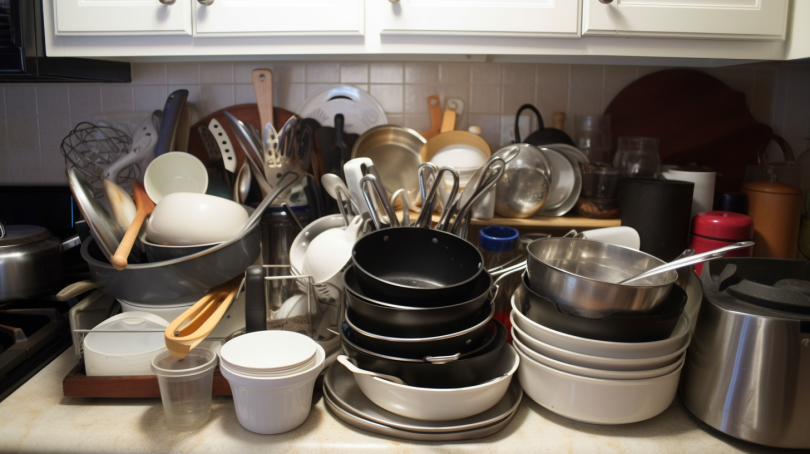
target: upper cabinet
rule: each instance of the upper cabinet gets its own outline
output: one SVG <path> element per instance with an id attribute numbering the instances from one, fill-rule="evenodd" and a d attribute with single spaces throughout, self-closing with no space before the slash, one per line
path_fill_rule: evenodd
<path id="1" fill-rule="evenodd" d="M 463 36 L 541 37 L 545 36 L 570 37 L 579 37 L 579 28 L 580 0 L 389 0 L 391 4 L 382 6 L 381 19 L 383 35 L 440 35 Z"/>
<path id="2" fill-rule="evenodd" d="M 788 0 L 583 0 L 583 35 L 611 35 L 649 37 L 669 37 L 773 40 L 784 40 L 787 22 Z"/>
<path id="3" fill-rule="evenodd" d="M 362 36 L 364 32 L 364 0 L 205 0 L 194 2 L 194 35 L 199 37 L 232 36 L 307 36 L 327 35 Z"/>
<path id="4" fill-rule="evenodd" d="M 54 32 L 56 36 L 102 36 L 153 35 L 192 35 L 191 12 L 191 0 L 53 0 Z"/>

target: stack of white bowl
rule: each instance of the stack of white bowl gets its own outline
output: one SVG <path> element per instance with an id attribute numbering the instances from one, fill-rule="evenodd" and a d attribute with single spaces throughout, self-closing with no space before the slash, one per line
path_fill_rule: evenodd
<path id="1" fill-rule="evenodd" d="M 511 316 L 513 343 L 521 358 L 518 376 L 524 391 L 535 401 L 552 412 L 574 420 L 596 424 L 623 424 L 641 421 L 654 417 L 668 408 L 675 396 L 688 345 L 691 340 L 688 317 L 682 315 L 670 337 L 661 341 L 633 343 L 600 341 L 561 333 L 529 319 L 519 311 L 513 296 Z"/>
<path id="2" fill-rule="evenodd" d="M 261 331 L 242 335 L 223 345 L 220 355 L 220 370 L 231 386 L 238 420 L 243 427 L 253 432 L 263 434 L 275 434 L 289 431 L 301 425 L 309 414 L 315 381 L 324 367 L 325 353 L 323 348 L 310 338 L 301 334 L 285 331 Z"/>

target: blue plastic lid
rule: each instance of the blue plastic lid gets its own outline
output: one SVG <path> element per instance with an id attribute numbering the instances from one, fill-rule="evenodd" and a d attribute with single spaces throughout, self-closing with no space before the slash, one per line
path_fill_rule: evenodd
<path id="1" fill-rule="evenodd" d="M 486 250 L 496 252 L 506 252 L 513 251 L 517 245 L 519 236 L 519 232 L 514 228 L 502 226 L 489 226 L 479 230 L 479 245 Z"/>

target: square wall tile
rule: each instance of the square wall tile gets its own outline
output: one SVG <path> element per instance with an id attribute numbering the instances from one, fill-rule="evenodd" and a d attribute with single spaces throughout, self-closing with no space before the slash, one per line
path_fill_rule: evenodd
<path id="1" fill-rule="evenodd" d="M 575 115 L 598 115 L 602 113 L 602 88 L 582 88 L 576 89 L 572 88 L 570 96 L 569 111 L 565 113 L 571 118 Z"/>
<path id="2" fill-rule="evenodd" d="M 8 162 L 11 172 L 10 179 L 12 183 L 22 185 L 34 185 L 41 184 L 42 180 L 41 163 L 41 154 L 39 149 L 14 149 L 9 152 L 8 157 Z"/>
<path id="3" fill-rule="evenodd" d="M 5 185 L 12 184 L 11 177 L 11 172 L 9 160 L 9 151 L 7 150 L 0 149 L 0 185 Z"/>
<path id="4" fill-rule="evenodd" d="M 471 76 L 470 64 L 466 63 L 443 63 L 439 65 L 439 80 L 441 84 L 453 84 L 466 85 L 470 84 Z"/>
<path id="5" fill-rule="evenodd" d="M 532 64 L 502 64 L 502 83 L 505 85 L 534 85 L 536 81 L 536 65 Z"/>
<path id="6" fill-rule="evenodd" d="M 429 115 L 429 111 L 427 99 L 429 95 L 440 94 L 440 87 L 436 85 L 405 85 L 404 92 L 404 109 L 405 113 L 410 113 L 423 115 L 427 118 Z"/>
<path id="7" fill-rule="evenodd" d="M 88 120 L 94 114 L 102 112 L 101 101 L 101 85 L 91 84 L 89 85 L 71 85 L 68 87 L 70 107 L 70 114 L 72 119 L 77 121 L 83 121 Z M 163 108 L 161 103 L 157 108 Z M 165 92 L 165 86 L 161 87 Z"/>
<path id="8" fill-rule="evenodd" d="M 482 114 L 487 113 L 495 115 L 500 115 L 501 86 L 495 85 L 472 85 L 471 90 L 469 108 L 469 112 L 476 114 Z"/>
<path id="9" fill-rule="evenodd" d="M 48 126 L 39 128 L 39 148 L 43 150 L 55 150 L 59 153 L 62 141 L 68 134 L 74 125 L 71 125 L 69 116 L 60 115 L 49 117 L 40 117 L 39 121 L 41 125 L 46 125 Z M 64 164 L 62 161 L 62 166 L 64 169 Z"/>
<path id="10" fill-rule="evenodd" d="M 470 65 L 471 71 L 471 84 L 500 84 L 501 69 L 501 65 L 496 63 L 474 63 Z"/>
<path id="11" fill-rule="evenodd" d="M 252 84 L 236 84 L 235 87 L 235 104 L 242 104 L 255 103 L 257 102 L 254 88 Z M 277 85 L 273 84 L 274 92 L 276 91 Z M 277 105 L 275 98 L 275 93 L 274 96 L 274 105 Z"/>
<path id="12" fill-rule="evenodd" d="M 397 62 L 386 62 L 382 63 L 371 63 L 369 67 L 370 83 L 386 83 L 390 84 L 395 83 L 400 83 L 404 82 L 404 64 Z"/>
<path id="13" fill-rule="evenodd" d="M 532 103 L 535 98 L 535 89 L 534 85 L 504 85 L 502 88 L 502 96 L 501 115 L 515 115 L 520 106 L 527 103 Z"/>
<path id="14" fill-rule="evenodd" d="M 134 107 L 133 85 L 127 84 L 106 84 L 101 87 L 102 93 L 102 108 L 103 112 L 123 112 L 132 111 Z"/>
<path id="15" fill-rule="evenodd" d="M 405 115 L 403 114 L 390 114 L 386 113 L 387 122 L 388 124 L 399 125 L 404 125 L 404 119 Z"/>
<path id="16" fill-rule="evenodd" d="M 349 63 L 340 65 L 340 83 L 369 83 L 369 65 L 364 63 Z"/>
<path id="17" fill-rule="evenodd" d="M 574 115 L 570 111 L 568 105 L 568 93 L 566 92 L 551 90 L 542 90 L 538 89 L 535 105 L 540 112 L 544 120 L 546 127 L 552 126 L 552 116 L 554 112 L 566 112 L 568 117 L 572 117 Z M 533 120 L 533 125 L 535 124 Z"/>
<path id="18" fill-rule="evenodd" d="M 633 66 L 612 66 L 608 65 L 604 67 L 604 87 L 616 87 L 623 88 L 628 85 L 636 79 L 636 68 Z"/>
<path id="19" fill-rule="evenodd" d="M 305 87 L 305 99 L 308 98 L 317 92 L 333 84 L 318 84 L 308 83 Z"/>
<path id="20" fill-rule="evenodd" d="M 164 85 L 165 86 L 134 86 L 134 96 L 135 102 L 134 107 L 136 111 L 147 111 L 159 109 L 163 109 L 164 106 L 169 93 L 168 91 L 168 87 Z M 199 113 L 203 115 L 203 116 L 208 114 Z"/>
<path id="21" fill-rule="evenodd" d="M 280 107 L 292 112 L 301 113 L 297 111 L 301 106 L 306 98 L 305 93 L 307 85 L 303 84 L 290 84 L 288 85 L 282 85 L 274 86 L 274 106 Z"/>
<path id="22" fill-rule="evenodd" d="M 571 65 L 570 70 L 571 71 L 570 86 L 572 89 L 579 88 L 602 88 L 603 84 L 603 66 L 599 65 Z"/>
<path id="23" fill-rule="evenodd" d="M 207 62 L 199 64 L 199 73 L 200 77 L 199 82 L 202 84 L 234 83 L 234 64 L 230 62 Z"/>
<path id="24" fill-rule="evenodd" d="M 53 149 L 54 148 L 47 149 L 43 148 L 40 153 L 41 165 L 42 184 L 49 185 L 63 185 L 67 184 L 67 178 L 65 172 L 65 160 L 59 148 Z"/>
<path id="25" fill-rule="evenodd" d="M 294 62 L 284 63 L 275 62 L 270 65 L 270 68 L 273 73 L 273 79 L 274 83 L 288 84 L 299 83 L 304 83 L 306 79 L 306 75 L 307 67 L 305 63 Z"/>
<path id="26" fill-rule="evenodd" d="M 165 63 L 132 63 L 132 83 L 135 85 L 158 85 L 167 83 L 167 72 Z"/>
<path id="27" fill-rule="evenodd" d="M 9 149 L 8 142 L 7 118 L 0 118 L 0 151 L 5 151 Z M 65 131 L 65 135 L 66 135 L 68 131 Z"/>
<path id="28" fill-rule="evenodd" d="M 474 125 L 481 127 L 482 131 L 481 137 L 488 143 L 493 153 L 501 147 L 500 140 L 500 115 L 487 115 L 471 114 L 469 117 L 469 122 L 471 126 Z"/>
<path id="29" fill-rule="evenodd" d="M 570 65 L 560 64 L 537 64 L 537 84 L 538 88 L 568 89 L 569 81 Z"/>
<path id="30" fill-rule="evenodd" d="M 203 117 L 223 108 L 231 106 L 235 103 L 235 94 L 234 85 L 226 84 L 207 84 L 200 86 L 200 104 L 198 108 L 200 116 Z"/>
<path id="31" fill-rule="evenodd" d="M 11 117 L 36 117 L 38 113 L 37 108 L 37 102 L 36 89 L 34 85 L 20 85 L 8 85 L 4 86 L 6 110 L 6 116 Z"/>
<path id="32" fill-rule="evenodd" d="M 38 118 L 18 117 L 7 117 L 8 137 L 8 145 L 9 149 L 40 149 L 39 134 L 39 122 Z"/>
<path id="33" fill-rule="evenodd" d="M 66 117 L 70 114 L 68 95 L 68 87 L 65 85 L 38 85 L 36 88 L 36 94 L 38 113 L 39 116 L 49 116 L 62 115 Z"/>
<path id="34" fill-rule="evenodd" d="M 339 66 L 337 63 L 310 63 L 306 65 L 306 83 L 337 83 L 340 81 Z"/>
<path id="35" fill-rule="evenodd" d="M 168 84 L 180 85 L 181 84 L 199 84 L 201 79 L 200 74 L 200 65 L 197 63 L 184 63 L 173 63 L 167 64 L 167 78 Z"/>
<path id="36" fill-rule="evenodd" d="M 252 70 L 260 68 L 268 68 L 269 64 L 264 62 L 251 61 L 247 62 L 237 62 L 233 63 L 233 82 L 238 83 L 236 84 L 252 83 Z M 276 81 L 276 75 L 274 72 L 274 84 Z"/>
<path id="37" fill-rule="evenodd" d="M 420 133 L 427 130 L 431 128 L 430 119 L 428 115 L 410 114 L 404 114 L 403 126 L 405 127 L 413 129 Z"/>
<path id="38" fill-rule="evenodd" d="M 411 84 L 435 84 L 439 82 L 439 65 L 435 63 L 425 63 L 423 62 L 417 63 L 410 62 L 405 64 L 405 82 Z"/>
<path id="39" fill-rule="evenodd" d="M 385 85 L 387 84 L 376 84 L 370 86 L 370 93 L 381 105 L 386 113 L 403 113 L 403 85 L 399 84 Z"/>

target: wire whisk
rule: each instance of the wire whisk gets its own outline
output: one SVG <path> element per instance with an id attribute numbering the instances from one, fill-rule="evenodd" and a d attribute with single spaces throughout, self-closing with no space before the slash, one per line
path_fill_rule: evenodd
<path id="1" fill-rule="evenodd" d="M 124 132 L 118 129 L 107 126 L 100 126 L 87 122 L 81 122 L 64 138 L 61 144 L 61 152 L 65 156 L 67 168 L 75 167 L 83 173 L 91 185 L 94 197 L 98 198 L 104 195 L 103 180 L 107 167 L 129 151 L 132 139 Z M 130 180 L 136 177 L 137 171 L 129 169 L 129 174 L 123 171 L 118 180 Z"/>

